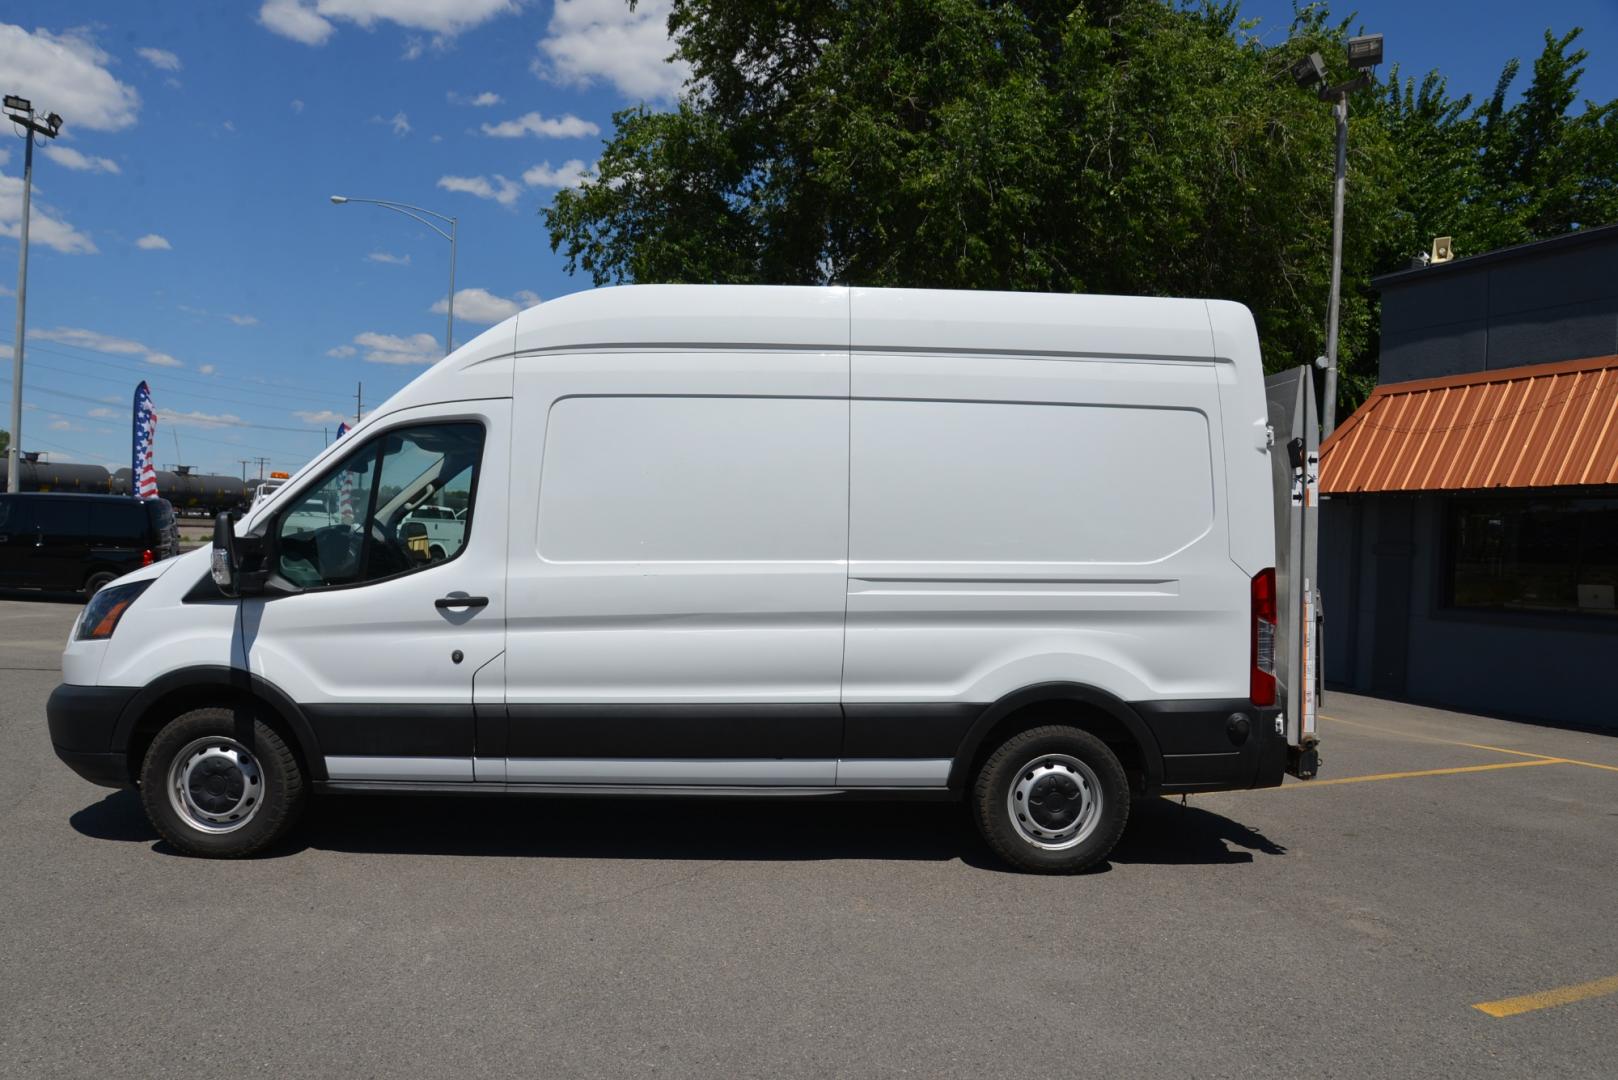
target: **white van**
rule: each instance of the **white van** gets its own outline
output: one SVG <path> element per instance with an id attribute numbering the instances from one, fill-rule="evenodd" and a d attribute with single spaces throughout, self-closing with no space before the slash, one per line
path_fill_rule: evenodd
<path id="1" fill-rule="evenodd" d="M 177 848 L 199 855 L 243 856 L 291 827 L 311 791 L 966 798 L 989 845 L 1022 869 L 1071 872 L 1103 859 L 1123 832 L 1133 797 L 1280 784 L 1290 754 L 1273 672 L 1276 544 L 1264 381 L 1254 323 L 1240 304 L 1204 300 L 805 287 L 636 286 L 580 293 L 534 307 L 482 334 L 409 384 L 235 525 L 221 517 L 212 550 L 150 566 L 101 591 L 76 623 L 48 714 L 56 752 L 87 780 L 138 787 L 155 828 Z M 413 513 L 436 505 L 464 506 L 462 543 L 439 559 L 411 540 Z M 298 513 L 311 500 L 340 510 L 334 525 Z"/>

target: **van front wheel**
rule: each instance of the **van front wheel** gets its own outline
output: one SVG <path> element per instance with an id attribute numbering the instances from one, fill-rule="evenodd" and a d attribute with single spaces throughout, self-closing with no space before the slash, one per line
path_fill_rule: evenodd
<path id="1" fill-rule="evenodd" d="M 1103 742 L 1086 731 L 1063 725 L 1048 725 L 1014 734 L 990 755 L 978 773 L 973 791 L 974 815 L 981 833 L 997 854 L 1019 869 L 1047 873 L 1076 873 L 1105 859 L 1123 832 L 1130 808 L 1130 785 L 1118 758 Z"/>
<path id="2" fill-rule="evenodd" d="M 211 706 L 182 714 L 162 728 L 147 751 L 141 772 L 141 799 L 151 823 L 165 840 L 186 854 L 223 858 L 240 857 L 256 852 L 283 836 L 293 826 L 303 807 L 306 788 L 294 754 L 279 734 L 244 710 Z"/>

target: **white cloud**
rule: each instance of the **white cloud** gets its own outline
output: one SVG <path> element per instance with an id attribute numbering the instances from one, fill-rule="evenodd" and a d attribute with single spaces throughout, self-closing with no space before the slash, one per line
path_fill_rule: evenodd
<path id="1" fill-rule="evenodd" d="M 215 428 L 235 426 L 242 423 L 242 418 L 234 414 L 225 413 L 219 414 L 211 414 L 195 410 L 184 412 L 165 410 L 159 410 L 159 423 L 182 426 L 190 426 L 206 428 Z"/>
<path id="2" fill-rule="evenodd" d="M 471 194 L 479 198 L 492 200 L 503 206 L 512 206 L 523 191 L 521 185 L 497 173 L 492 182 L 484 176 L 467 177 L 443 176 L 437 181 L 437 186 L 447 191 Z"/>
<path id="3" fill-rule="evenodd" d="M 116 161 L 108 158 L 87 155 L 72 147 L 51 143 L 44 147 L 44 154 L 58 164 L 71 170 L 120 174 L 121 170 Z"/>
<path id="4" fill-rule="evenodd" d="M 215 374 L 216 370 L 216 366 L 212 364 L 204 364 L 199 366 L 198 370 L 200 374 L 207 376 Z"/>
<path id="5" fill-rule="evenodd" d="M 259 320 L 256 316 L 245 314 L 226 313 L 223 317 L 237 326 L 248 326 L 257 325 Z"/>
<path id="6" fill-rule="evenodd" d="M 353 346 L 347 345 L 340 345 L 327 350 L 326 355 L 335 358 L 346 358 L 355 355 L 357 351 Z"/>
<path id="7" fill-rule="evenodd" d="M 109 407 L 99 406 L 89 410 L 87 415 L 92 418 L 113 419 L 118 418 L 124 414 L 119 411 Z"/>
<path id="8" fill-rule="evenodd" d="M 165 71 L 177 71 L 181 69 L 182 65 L 180 60 L 174 52 L 162 49 L 150 47 L 143 47 L 136 50 L 137 54 L 157 69 Z"/>
<path id="9" fill-rule="evenodd" d="M 50 430 L 57 431 L 80 431 L 84 430 L 82 426 L 76 425 L 65 419 L 55 419 L 48 425 Z"/>
<path id="10" fill-rule="evenodd" d="M 433 32 L 439 40 L 451 38 L 494 17 L 518 10 L 517 0 L 265 0 L 260 9 L 259 20 L 270 31 L 309 45 L 323 45 L 336 30 L 333 20 L 345 20 L 367 30 L 380 21 L 391 22 L 403 28 Z"/>
<path id="11" fill-rule="evenodd" d="M 98 250 L 92 239 L 59 216 L 53 207 L 40 201 L 41 190 L 36 183 L 30 214 L 30 244 L 45 246 L 62 254 L 95 254 Z M 23 186 L 21 178 L 0 173 L 0 235 L 15 238 L 20 236 L 22 190 Z"/>
<path id="12" fill-rule="evenodd" d="M 530 134 L 541 137 L 572 138 L 597 135 L 601 131 L 597 124 L 570 114 L 547 118 L 535 111 L 514 119 L 495 124 L 485 123 L 480 126 L 485 135 L 501 138 L 519 138 Z"/>
<path id="13" fill-rule="evenodd" d="M 293 113 L 300 114 L 304 111 L 305 103 L 300 99 L 294 99 L 289 103 Z"/>
<path id="14" fill-rule="evenodd" d="M 505 99 L 500 95 L 492 91 L 486 91 L 473 95 L 464 95 L 450 90 L 446 96 L 448 101 L 452 104 L 463 105 L 475 107 L 492 107 L 503 103 Z"/>
<path id="15" fill-rule="evenodd" d="M 426 43 L 419 37 L 412 36 L 407 41 L 406 47 L 400 58 L 409 61 L 413 61 L 420 58 L 426 47 Z"/>
<path id="16" fill-rule="evenodd" d="M 31 33 L 20 26 L 0 23 L 0 72 L 5 72 L 6 92 L 24 95 L 45 109 L 63 114 L 74 129 L 116 131 L 135 124 L 140 98 L 134 89 L 114 78 L 107 69 L 113 59 L 83 31 L 71 30 L 56 35 L 42 29 Z"/>
<path id="17" fill-rule="evenodd" d="M 155 233 L 142 236 L 136 242 L 137 247 L 144 250 L 172 250 L 172 246 L 166 238 Z"/>
<path id="18" fill-rule="evenodd" d="M 685 62 L 665 63 L 675 48 L 666 31 L 671 0 L 644 0 L 632 8 L 622 0 L 557 0 L 545 37 L 538 42 L 539 56 L 532 65 L 537 75 L 567 84 L 587 85 L 603 79 L 628 98 L 646 100 L 673 100 L 690 71 Z"/>
<path id="19" fill-rule="evenodd" d="M 153 349 L 143 343 L 81 328 L 58 327 L 54 329 L 29 329 L 27 333 L 28 339 L 47 341 L 114 355 L 139 356 L 148 363 L 163 367 L 183 367 L 182 362 L 170 355 Z"/>
<path id="20" fill-rule="evenodd" d="M 372 252 L 365 257 L 369 261 L 392 265 L 409 266 L 411 262 L 411 254 L 397 255 L 387 252 Z"/>
<path id="21" fill-rule="evenodd" d="M 423 365 L 435 363 L 443 357 L 442 342 L 430 334 L 419 333 L 406 337 L 369 332 L 365 332 L 355 336 L 354 343 L 365 351 L 365 360 L 374 363 L 406 365 Z"/>
<path id="22" fill-rule="evenodd" d="M 393 131 L 396 136 L 402 136 L 408 134 L 412 129 L 407 116 L 403 111 L 399 111 L 391 119 L 390 123 Z"/>
<path id="23" fill-rule="evenodd" d="M 468 288 L 455 291 L 455 306 L 457 319 L 478 324 L 487 325 L 499 322 L 516 314 L 525 308 L 541 302 L 538 295 L 528 290 L 519 291 L 511 300 L 480 288 Z M 432 314 L 447 314 L 448 305 L 446 299 L 440 299 L 429 309 Z"/>
<path id="24" fill-rule="evenodd" d="M 308 45 L 323 45 L 336 28 L 315 10 L 313 5 L 307 6 L 299 0 L 266 0 L 260 9 L 258 18 L 261 24 L 273 32 Z"/>
<path id="25" fill-rule="evenodd" d="M 310 424 L 336 424 L 345 422 L 347 418 L 346 414 L 340 413 L 330 409 L 316 411 L 298 410 L 292 414 Z"/>
<path id="26" fill-rule="evenodd" d="M 579 186 L 593 176 L 593 166 L 586 166 L 580 159 L 572 159 L 553 169 L 548 161 L 531 167 L 522 174 L 522 178 L 529 186 L 559 188 Z"/>

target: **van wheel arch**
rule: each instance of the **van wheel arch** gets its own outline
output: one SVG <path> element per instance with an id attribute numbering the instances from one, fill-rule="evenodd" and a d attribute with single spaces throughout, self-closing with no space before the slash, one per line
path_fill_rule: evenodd
<path id="1" fill-rule="evenodd" d="M 131 783 L 138 782 L 144 758 L 157 733 L 170 721 L 192 710 L 208 707 L 243 708 L 275 730 L 287 742 L 305 776 L 312 780 L 326 780 L 324 761 L 309 724 L 296 704 L 267 682 L 240 670 L 222 667 L 184 669 L 159 677 L 137 694 L 120 715 L 112 746 L 124 748 Z"/>
<path id="2" fill-rule="evenodd" d="M 965 735 L 952 765 L 948 784 L 951 792 L 962 797 L 970 790 L 978 770 L 995 749 L 1017 733 L 1047 724 L 1061 724 L 1076 727 L 1100 738 L 1111 749 L 1125 769 L 1134 796 L 1146 796 L 1158 790 L 1162 783 L 1161 751 L 1149 729 L 1130 705 L 1108 692 L 1080 683 L 1045 683 L 1017 690 L 986 708 Z"/>

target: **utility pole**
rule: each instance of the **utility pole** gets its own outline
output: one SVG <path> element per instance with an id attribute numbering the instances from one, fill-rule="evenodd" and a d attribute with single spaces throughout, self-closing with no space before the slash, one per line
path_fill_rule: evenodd
<path id="1" fill-rule="evenodd" d="M 1332 108 L 1336 119 L 1336 159 L 1334 188 L 1332 254 L 1328 316 L 1321 438 L 1328 437 L 1335 427 L 1337 388 L 1341 273 L 1346 183 L 1346 149 L 1348 129 L 1348 90 L 1339 90 Z"/>
<path id="2" fill-rule="evenodd" d="M 357 382 L 356 397 L 356 425 L 362 421 L 362 382 Z"/>
<path id="3" fill-rule="evenodd" d="M 37 121 L 31 101 L 15 95 L 6 95 L 3 100 L 8 119 L 25 127 L 25 151 L 24 176 L 19 237 L 19 267 L 16 292 L 17 308 L 13 357 L 10 439 L 7 457 L 9 492 L 21 492 L 20 450 L 22 438 L 23 376 L 28 256 L 34 135 L 38 134 L 46 138 L 56 138 L 63 120 L 58 114 L 52 113 Z"/>
<path id="4" fill-rule="evenodd" d="M 265 478 L 265 466 L 269 463 L 269 459 L 263 456 L 254 459 L 258 465 L 258 478 L 261 483 Z"/>
<path id="5" fill-rule="evenodd" d="M 247 466 L 251 463 L 251 459 L 237 459 L 242 467 L 242 479 L 245 484 L 247 478 Z"/>
<path id="6" fill-rule="evenodd" d="M 1341 274 L 1347 166 L 1348 98 L 1351 93 L 1367 89 L 1372 85 L 1371 71 L 1383 60 L 1384 45 L 1381 33 L 1350 38 L 1346 43 L 1346 59 L 1351 70 L 1359 72 L 1353 79 L 1333 85 L 1327 84 L 1327 69 L 1320 53 L 1312 53 L 1293 63 L 1290 68 L 1291 76 L 1301 89 L 1315 88 L 1320 100 L 1331 103 L 1336 126 L 1336 149 L 1334 181 L 1330 287 L 1328 303 L 1326 354 L 1316 362 L 1325 368 L 1320 436 L 1323 441 L 1334 430 L 1337 391 Z"/>

